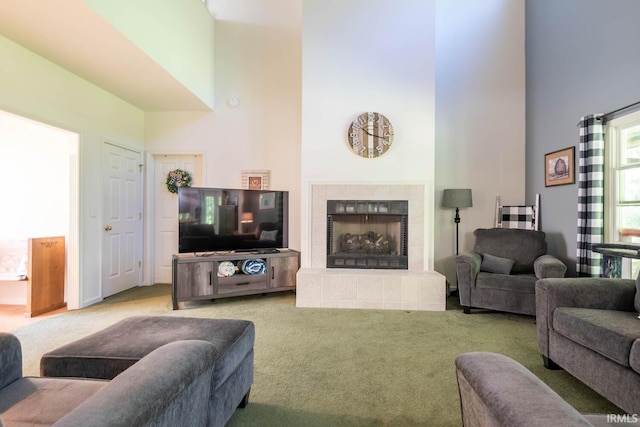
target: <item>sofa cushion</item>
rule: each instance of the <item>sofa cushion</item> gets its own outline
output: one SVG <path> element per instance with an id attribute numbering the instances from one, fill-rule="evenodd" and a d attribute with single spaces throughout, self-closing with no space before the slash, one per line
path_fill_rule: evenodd
<path id="1" fill-rule="evenodd" d="M 18 425 L 22 426 L 35 425 L 44 426 L 51 425 L 70 412 L 104 387 L 109 384 L 107 381 L 72 379 L 33 378 L 22 378 L 0 390 L 0 413 L 2 413 L 3 422 L 9 425 Z"/>
<path id="2" fill-rule="evenodd" d="M 554 310 L 553 315 L 553 329 L 561 335 L 610 359 L 621 365 L 629 367 L 632 347 L 634 343 L 640 336 L 640 323 L 635 312 L 569 307 L 561 307 Z"/>
<path id="3" fill-rule="evenodd" d="M 475 238 L 474 251 L 483 255 L 487 253 L 499 257 L 513 259 L 515 262 L 511 274 L 532 273 L 534 261 L 539 257 L 546 254 L 547 246 L 545 238 L 546 234 L 541 231 L 531 230 L 491 228 L 493 229 L 475 229 L 474 234 Z"/>
<path id="4" fill-rule="evenodd" d="M 487 253 L 483 255 L 480 271 L 502 274 L 510 274 L 512 268 L 515 260 L 506 258 L 498 257 Z"/>
<path id="5" fill-rule="evenodd" d="M 532 274 L 525 274 L 511 275 L 481 272 L 477 275 L 476 284 L 477 288 L 504 290 L 505 291 L 531 294 L 535 294 L 535 285 L 537 278 Z"/>
<path id="6" fill-rule="evenodd" d="M 262 230 L 260 235 L 259 240 L 264 241 L 275 241 L 277 237 L 278 231 L 279 230 L 272 230 L 268 231 L 266 230 Z"/>

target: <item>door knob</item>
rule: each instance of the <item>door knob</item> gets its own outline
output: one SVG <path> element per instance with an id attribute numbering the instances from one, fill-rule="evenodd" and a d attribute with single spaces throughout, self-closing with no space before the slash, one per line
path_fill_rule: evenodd
<path id="1" fill-rule="evenodd" d="M 113 228 L 109 225 L 108 225 L 104 227 L 105 231 L 111 231 L 112 229 Z"/>

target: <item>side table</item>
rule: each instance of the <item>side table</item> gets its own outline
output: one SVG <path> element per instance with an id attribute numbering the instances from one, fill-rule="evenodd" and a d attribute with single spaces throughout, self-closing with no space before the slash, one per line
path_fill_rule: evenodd
<path id="1" fill-rule="evenodd" d="M 592 244 L 591 250 L 597 253 L 601 253 L 603 256 L 601 270 L 601 277 L 612 278 L 633 278 L 631 272 L 631 259 L 640 259 L 640 245 L 636 244 L 603 243 L 605 244 Z"/>

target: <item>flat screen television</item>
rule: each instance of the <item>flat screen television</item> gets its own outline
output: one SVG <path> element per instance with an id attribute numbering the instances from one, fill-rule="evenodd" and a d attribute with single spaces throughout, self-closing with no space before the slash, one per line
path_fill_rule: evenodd
<path id="1" fill-rule="evenodd" d="M 179 208 L 179 252 L 250 251 L 267 251 L 288 246 L 288 192 L 284 191 L 186 187 L 181 187 L 178 192 Z"/>

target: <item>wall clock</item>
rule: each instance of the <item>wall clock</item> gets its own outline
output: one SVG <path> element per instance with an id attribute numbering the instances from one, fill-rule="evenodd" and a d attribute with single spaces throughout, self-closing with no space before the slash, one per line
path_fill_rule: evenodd
<path id="1" fill-rule="evenodd" d="M 388 119 L 382 114 L 374 112 L 365 112 L 356 117 L 350 125 L 347 132 L 347 137 L 349 146 L 354 153 L 365 158 L 376 158 L 386 153 L 392 143 L 394 135 L 392 126 Z"/>

